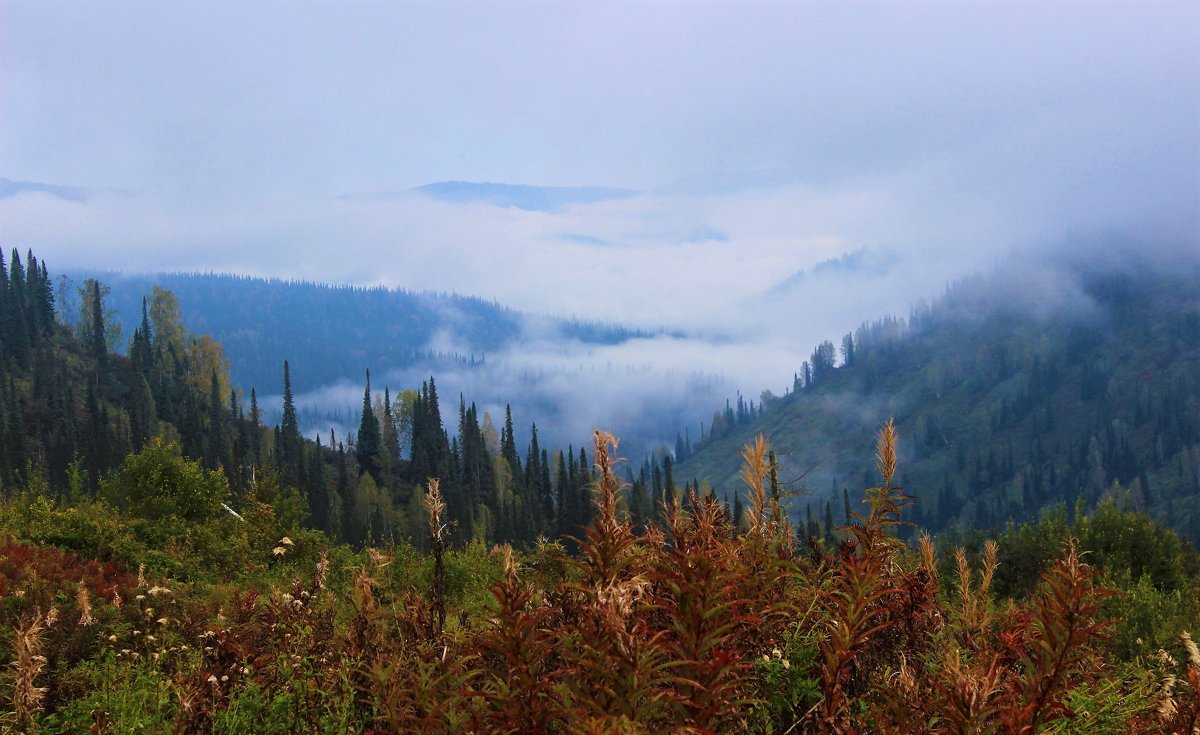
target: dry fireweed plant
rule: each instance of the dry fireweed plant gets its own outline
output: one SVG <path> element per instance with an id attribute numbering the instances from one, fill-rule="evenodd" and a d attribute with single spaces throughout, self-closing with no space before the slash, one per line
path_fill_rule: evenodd
<path id="1" fill-rule="evenodd" d="M 1108 623 L 1101 620 L 1103 599 L 1112 593 L 1094 587 L 1095 573 L 1082 561 L 1074 543 L 1068 544 L 1062 557 L 1045 576 L 1035 598 L 998 619 L 991 609 L 990 586 L 998 564 L 995 544 L 986 545 L 983 566 L 977 585 L 964 554 L 958 552 L 959 608 L 945 608 L 938 602 L 935 552 L 929 538 L 919 541 L 917 568 L 909 572 L 900 561 L 905 548 L 890 531 L 899 523 L 899 511 L 912 500 L 894 485 L 897 435 L 890 421 L 880 433 L 876 456 L 882 484 L 867 491 L 868 512 L 856 515 L 830 572 L 834 584 L 821 594 L 826 601 L 828 635 L 821 643 L 820 673 L 821 699 L 800 727 L 823 733 L 1033 733 L 1053 722 L 1076 717 L 1068 702 L 1071 693 L 1094 686 L 1102 676 L 1099 653 Z"/>
<path id="2" fill-rule="evenodd" d="M 6 728 L 12 727 L 21 732 L 32 725 L 34 716 L 42 710 L 43 701 L 47 691 L 46 687 L 39 686 L 37 681 L 48 661 L 42 653 L 43 641 L 48 623 L 47 619 L 39 612 L 21 622 L 15 629 L 13 638 L 14 660 L 10 663 L 11 710 L 0 716 L 0 723 Z"/>
<path id="3" fill-rule="evenodd" d="M 445 579 L 444 554 L 450 529 L 445 519 L 446 505 L 437 479 L 430 478 L 422 504 L 426 515 L 428 536 L 434 567 L 428 597 L 410 591 L 399 605 L 378 613 L 374 622 L 364 626 L 372 632 L 361 634 L 363 649 L 359 651 L 369 667 L 369 691 L 373 694 L 382 732 L 454 733 L 472 730 L 471 723 L 477 711 L 473 681 L 478 677 L 477 656 L 466 648 L 466 641 L 446 634 Z M 362 598 L 372 598 L 372 586 L 359 583 Z"/>
<path id="4" fill-rule="evenodd" d="M 1185 636 L 1183 665 L 1164 655 L 1160 678 L 1123 711 L 1113 703 L 1137 698 L 1103 663 L 1105 592 L 1072 542 L 1029 600 L 1002 608 L 990 598 L 999 555 L 989 543 L 976 570 L 962 550 L 956 552 L 957 579 L 938 580 L 934 541 L 922 534 L 913 550 L 896 538 L 902 510 L 913 500 L 895 485 L 898 435 L 890 420 L 879 433 L 876 451 L 880 480 L 831 548 L 801 554 L 779 500 L 769 444 L 759 436 L 741 451 L 748 506 L 746 529 L 740 532 L 714 497 L 694 495 L 661 510 L 662 523 L 638 532 L 626 512 L 614 437 L 596 431 L 592 522 L 576 531 L 578 553 L 569 558 L 545 545 L 524 555 L 498 546 L 504 565 L 491 587 L 492 607 L 459 625 L 449 584 L 448 509 L 436 479 L 422 496 L 432 571 L 425 590 L 399 578 L 403 563 L 396 548 L 364 550 L 359 566 L 335 565 L 324 555 L 311 571 L 278 589 L 239 589 L 221 602 L 185 610 L 174 592 L 144 579 L 124 586 L 126 604 L 112 589 L 70 581 L 59 623 L 94 641 L 109 638 L 105 621 L 118 614 L 142 633 L 129 660 L 169 676 L 177 734 L 255 730 L 269 711 L 279 733 L 823 733 L 1005 733 L 1086 731 L 1099 712 L 1130 712 L 1115 731 L 1194 734 L 1200 712 L 1200 654 Z M 12 636 L 13 663 L 6 670 L 4 727 L 29 730 L 47 710 L 47 642 L 56 634 L 43 613 L 23 617 Z M 154 625 L 154 635 L 188 641 L 163 660 L 144 639 Z M 98 714 L 94 732 L 111 732 Z"/>
<path id="5" fill-rule="evenodd" d="M 867 489 L 868 514 L 851 514 L 857 522 L 847 529 L 851 538 L 843 543 L 832 573 L 832 585 L 821 593 L 826 606 L 828 635 L 821 643 L 821 672 L 822 698 L 811 714 L 811 726 L 821 732 L 840 733 L 857 731 L 853 700 L 865 692 L 873 668 L 883 653 L 876 643 L 893 631 L 898 623 L 888 602 L 903 593 L 898 583 L 896 559 L 903 545 L 888 532 L 899 523 L 898 513 L 910 500 L 892 482 L 896 467 L 896 433 L 890 420 L 880 432 L 877 444 L 877 465 L 882 481 L 879 487 Z"/>
<path id="6" fill-rule="evenodd" d="M 1176 735 L 1197 735 L 1200 731 L 1200 649 L 1186 630 L 1180 636 L 1184 657 L 1182 665 L 1168 652 L 1160 650 L 1157 656 L 1162 678 L 1154 712 L 1142 722 L 1146 729 Z"/>

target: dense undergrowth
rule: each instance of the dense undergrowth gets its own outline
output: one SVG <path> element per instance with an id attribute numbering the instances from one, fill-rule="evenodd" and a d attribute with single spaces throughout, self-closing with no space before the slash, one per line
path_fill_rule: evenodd
<path id="1" fill-rule="evenodd" d="M 667 509 L 665 526 L 636 531 L 624 509 L 609 436 L 597 432 L 593 522 L 579 532 L 577 553 L 548 542 L 522 552 L 476 543 L 448 549 L 447 507 L 434 480 L 425 498 L 428 555 L 401 544 L 355 552 L 300 527 L 295 503 L 266 480 L 238 519 L 224 513 L 200 523 L 161 507 L 152 519 L 118 495 L 56 503 L 35 487 L 0 504 L 0 620 L 5 629 L 1 727 L 10 732 L 83 733 L 643 733 L 1032 733 L 1195 733 L 1200 722 L 1200 653 L 1187 633 L 1200 617 L 1194 553 L 1145 517 L 1107 505 L 1069 525 L 1064 512 L 1008 531 L 998 540 L 971 539 L 941 549 L 926 535 L 911 549 L 895 533 L 909 497 L 894 483 L 896 438 L 889 422 L 877 443 L 879 482 L 833 546 L 799 547 L 784 511 L 767 491 L 768 451 L 761 437 L 742 451 L 749 510 L 737 529 L 714 498 L 692 496 Z"/>

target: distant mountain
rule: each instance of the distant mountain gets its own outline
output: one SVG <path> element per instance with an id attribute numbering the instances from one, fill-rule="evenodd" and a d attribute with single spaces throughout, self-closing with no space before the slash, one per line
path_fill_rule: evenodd
<path id="1" fill-rule="evenodd" d="M 768 296 L 777 296 L 785 294 L 810 279 L 828 277 L 866 275 L 886 275 L 901 259 L 899 255 L 892 251 L 864 247 L 844 254 L 840 257 L 819 262 L 808 271 L 802 269 L 790 275 L 767 292 Z"/>
<path id="2" fill-rule="evenodd" d="M 155 285 L 175 293 L 189 328 L 197 334 L 209 334 L 223 345 L 232 365 L 232 379 L 246 390 L 256 387 L 262 395 L 280 391 L 283 359 L 291 360 L 293 387 L 299 393 L 343 380 L 359 381 L 365 368 L 379 374 L 417 364 L 469 364 L 510 345 L 532 327 L 541 339 L 558 338 L 596 344 L 616 344 L 648 333 L 613 325 L 529 315 L 480 298 L 397 289 L 350 287 L 215 274 L 167 274 L 145 275 L 68 271 L 67 275 L 77 283 L 92 276 L 111 288 L 107 304 L 116 310 L 126 343 L 141 320 L 141 301 Z"/>
<path id="3" fill-rule="evenodd" d="M 412 190 L 419 194 L 442 201 L 454 203 L 486 203 L 501 207 L 511 207 L 530 211 L 557 212 L 573 204 L 587 204 L 628 198 L 638 194 L 636 190 L 602 187 L 552 187 L 456 181 L 444 181 L 425 185 Z"/>
<path id="4" fill-rule="evenodd" d="M 0 177 L 0 199 L 10 198 L 27 193 L 44 193 L 66 201 L 85 202 L 94 192 L 86 188 L 52 185 L 33 182 L 15 181 Z"/>
<path id="5" fill-rule="evenodd" d="M 991 276 L 970 278 L 951 288 L 937 304 L 915 308 L 908 319 L 886 319 L 846 335 L 839 346 L 827 341 L 798 372 L 793 392 L 782 398 L 766 397 L 764 412 L 727 409 L 714 415 L 699 446 L 677 445 L 676 478 L 710 480 L 720 494 L 739 492 L 737 450 L 760 431 L 778 452 L 781 480 L 802 492 L 792 506 L 803 517 L 806 506 L 820 519 L 828 502 L 839 523 L 843 516 L 843 488 L 853 498 L 876 481 L 871 435 L 890 417 L 895 417 L 900 435 L 900 484 L 917 499 L 911 515 L 925 528 L 986 527 L 1036 516 L 1053 503 L 1093 505 L 1120 483 L 1120 500 L 1161 518 L 1195 540 L 1200 540 L 1200 265 L 1193 254 L 1167 266 L 1127 252 L 1118 256 L 1095 250 L 1069 259 L 1012 263 Z"/>

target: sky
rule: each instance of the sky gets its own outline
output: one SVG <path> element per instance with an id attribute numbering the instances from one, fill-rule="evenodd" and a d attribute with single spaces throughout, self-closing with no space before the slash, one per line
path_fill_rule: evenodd
<path id="1" fill-rule="evenodd" d="M 471 293 L 524 310 L 686 330 L 695 339 L 641 356 L 663 370 L 727 373 L 752 396 L 765 386 L 780 391 L 815 343 L 939 292 L 947 282 L 1024 249 L 1113 234 L 1200 247 L 1200 3 L 1190 2 L 360 2 L 77 2 L 0 0 L 0 179 L 83 188 L 81 198 L 26 191 L 0 198 L 0 243 L 33 248 L 53 266 L 145 271 L 219 271 Z M 439 200 L 412 193 L 414 187 L 447 180 L 554 186 L 609 186 L 637 190 L 634 196 L 543 211 Z M 814 277 L 816 264 L 859 251 L 865 267 Z"/>

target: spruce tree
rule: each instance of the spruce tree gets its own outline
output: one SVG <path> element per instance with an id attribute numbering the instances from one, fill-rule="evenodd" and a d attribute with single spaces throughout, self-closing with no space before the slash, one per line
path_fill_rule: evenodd
<path id="1" fill-rule="evenodd" d="M 292 392 L 289 361 L 284 361 L 284 387 L 282 420 L 279 429 L 279 436 L 276 448 L 276 463 L 281 473 L 281 480 L 284 486 L 299 487 L 299 453 L 302 440 L 299 430 L 297 416 Z"/>
<path id="2" fill-rule="evenodd" d="M 12 338 L 10 332 L 9 321 L 13 314 L 13 307 L 10 303 L 10 292 L 8 280 L 8 273 L 6 260 L 2 249 L 0 249 L 0 370 L 3 369 L 4 360 L 8 353 L 9 349 L 7 345 L 11 344 Z"/>
<path id="3" fill-rule="evenodd" d="M 559 452 L 556 458 L 555 483 L 557 513 L 556 522 L 556 531 L 559 538 L 567 535 L 571 530 L 567 525 L 571 519 L 573 508 L 569 507 L 573 494 L 568 492 L 570 481 L 566 462 L 564 453 Z"/>
<path id="4" fill-rule="evenodd" d="M 135 329 L 129 351 L 129 357 L 131 358 L 133 371 L 136 376 L 148 377 L 152 366 L 152 345 L 149 321 L 147 314 L 147 303 L 144 297 L 142 303 L 142 320 L 140 326 Z"/>
<path id="5" fill-rule="evenodd" d="M 396 417 L 393 411 L 389 388 L 385 386 L 383 405 L 384 409 L 382 441 L 383 453 L 387 465 L 394 473 L 401 460 L 401 453 L 399 441 L 399 434 L 397 427 Z"/>
<path id="6" fill-rule="evenodd" d="M 328 534 L 332 537 L 336 537 L 337 530 L 332 522 L 334 513 L 331 502 L 323 458 L 323 450 L 319 434 L 315 438 L 315 445 L 309 450 L 309 467 L 306 473 L 306 479 L 308 484 L 307 495 L 311 516 L 312 525 Z"/>
<path id="7" fill-rule="evenodd" d="M 30 336 L 35 341 L 40 341 L 41 336 L 50 332 L 54 324 L 54 310 L 53 291 L 50 286 L 44 262 L 40 264 L 30 249 L 27 255 L 27 276 L 26 291 L 28 302 L 28 313 Z"/>
<path id="8" fill-rule="evenodd" d="M 552 530 L 555 524 L 555 507 L 553 497 L 553 490 L 551 481 L 550 464 L 548 450 L 542 449 L 540 462 L 539 495 L 541 507 L 542 524 L 539 529 L 539 533 L 545 533 Z"/>
<path id="9" fill-rule="evenodd" d="M 521 476 L 521 464 L 516 447 L 512 417 L 511 406 L 506 403 L 505 416 L 505 422 L 501 437 L 501 455 L 508 463 L 515 479 Z"/>
<path id="10" fill-rule="evenodd" d="M 378 484 L 381 478 L 381 467 L 380 458 L 382 443 L 379 422 L 374 412 L 370 390 L 370 373 L 367 369 L 361 419 L 358 434 L 356 438 L 356 457 L 360 467 L 360 472 L 369 472 Z"/>
<path id="11" fill-rule="evenodd" d="M 592 518 L 593 506 L 592 500 L 593 480 L 592 466 L 588 461 L 585 448 L 581 447 L 579 451 L 579 460 L 577 464 L 577 494 L 576 509 L 578 514 L 576 518 L 576 525 L 583 526 L 590 524 Z"/>
<path id="12" fill-rule="evenodd" d="M 250 404 L 249 423 L 250 439 L 249 446 L 251 453 L 251 463 L 256 466 L 261 463 L 261 426 L 260 413 L 256 396 L 256 390 L 252 387 L 250 397 Z"/>
<path id="13" fill-rule="evenodd" d="M 545 520 L 544 509 L 541 496 L 541 469 L 540 465 L 541 455 L 536 424 L 531 426 L 531 439 L 526 458 L 522 487 L 522 498 L 529 510 L 532 526 L 529 530 L 531 535 L 526 540 L 532 541 L 536 534 L 543 526 Z"/>
<path id="14" fill-rule="evenodd" d="M 207 421 L 208 425 L 207 458 L 207 466 L 211 469 L 225 467 L 228 475 L 230 468 L 226 421 L 224 414 L 224 402 L 216 369 L 210 372 L 210 385 Z"/>
<path id="15" fill-rule="evenodd" d="M 26 327 L 24 295 L 25 284 L 23 271 L 18 253 L 14 248 L 8 276 L 5 282 L 5 300 L 4 307 L 0 312 L 0 338 L 3 342 L 7 351 L 20 362 L 24 360 L 29 346 L 29 337 Z"/>
<path id="16" fill-rule="evenodd" d="M 337 496 L 340 503 L 340 517 L 341 523 L 340 536 L 343 541 L 350 543 L 357 543 L 359 537 L 357 525 L 352 511 L 353 501 L 353 494 L 347 462 L 347 458 L 344 444 L 339 441 L 336 460 L 337 464 Z"/>
<path id="17" fill-rule="evenodd" d="M 413 414 L 412 443 L 410 455 L 411 480 L 422 487 L 429 478 L 443 478 L 443 490 L 447 492 L 451 491 L 449 441 L 443 426 L 435 383 L 432 376 L 429 381 L 423 384 L 414 403 Z"/>
<path id="18" fill-rule="evenodd" d="M 107 343 L 103 304 L 100 285 L 95 279 L 88 279 L 88 302 L 87 306 L 91 314 L 91 323 L 85 345 L 92 360 L 96 377 L 99 384 L 103 385 L 107 383 L 109 375 L 108 347 Z"/>
<path id="19" fill-rule="evenodd" d="M 246 426 L 241 406 L 236 390 L 230 387 L 229 402 L 229 414 L 234 423 L 231 433 L 230 458 L 231 466 L 230 482 L 234 490 L 240 490 L 244 489 L 246 438 Z"/>

